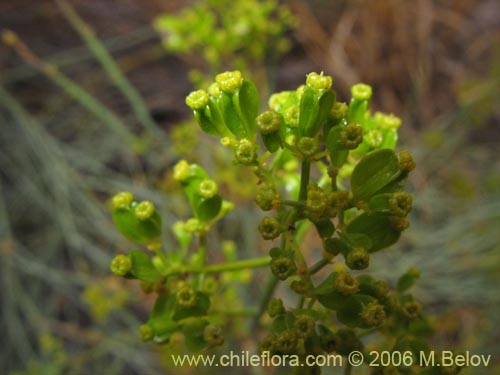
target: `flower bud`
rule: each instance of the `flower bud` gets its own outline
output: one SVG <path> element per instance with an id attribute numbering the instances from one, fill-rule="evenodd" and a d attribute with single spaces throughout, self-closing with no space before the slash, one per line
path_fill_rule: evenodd
<path id="1" fill-rule="evenodd" d="M 293 324 L 293 330 L 295 334 L 298 338 L 305 338 L 309 337 L 313 335 L 315 331 L 315 320 L 312 316 L 303 314 L 298 316 L 297 316 Z"/>
<path id="2" fill-rule="evenodd" d="M 395 216 L 390 216 L 389 219 L 391 226 L 393 229 L 401 232 L 408 228 L 410 224 L 409 225 L 409 221 L 407 217 Z"/>
<path id="3" fill-rule="evenodd" d="M 130 206 L 134 199 L 134 196 L 129 192 L 121 192 L 113 196 L 112 200 L 112 204 L 114 209 L 121 208 L 126 208 Z"/>
<path id="4" fill-rule="evenodd" d="M 335 102 L 331 110 L 331 116 L 335 121 L 339 121 L 342 119 L 347 117 L 348 112 L 349 108 L 347 104 L 342 102 Z"/>
<path id="5" fill-rule="evenodd" d="M 221 327 L 213 324 L 210 324 L 205 327 L 203 334 L 205 341 L 211 346 L 219 346 L 223 344 L 224 342 L 224 335 L 223 335 Z"/>
<path id="6" fill-rule="evenodd" d="M 377 302 L 371 302 L 365 307 L 361 313 L 361 317 L 364 322 L 371 327 L 375 327 L 382 324 L 386 318 L 386 314 L 382 305 Z"/>
<path id="7" fill-rule="evenodd" d="M 283 305 L 283 301 L 280 299 L 276 298 L 272 298 L 268 305 L 267 312 L 270 317 L 273 318 L 277 316 L 285 313 L 285 309 Z"/>
<path id="8" fill-rule="evenodd" d="M 284 117 L 285 122 L 289 127 L 294 128 L 298 127 L 299 123 L 300 109 L 298 105 L 292 105 L 286 109 L 283 114 L 283 119 Z"/>
<path id="9" fill-rule="evenodd" d="M 303 137 L 298 140 L 296 146 L 300 153 L 305 159 L 309 159 L 315 155 L 319 150 L 319 143 L 317 139 L 310 137 Z"/>
<path id="10" fill-rule="evenodd" d="M 414 169 L 415 169 L 416 165 L 416 164 L 411 154 L 406 150 L 403 150 L 398 153 L 400 167 L 402 172 L 408 173 Z"/>
<path id="11" fill-rule="evenodd" d="M 183 181 L 189 177 L 190 175 L 190 168 L 189 163 L 185 160 L 181 160 L 174 166 L 173 173 L 173 178 L 177 181 Z"/>
<path id="12" fill-rule="evenodd" d="M 281 126 L 281 117 L 277 112 L 269 110 L 260 114 L 256 119 L 257 127 L 261 134 L 266 135 L 275 133 L 279 131 Z"/>
<path id="13" fill-rule="evenodd" d="M 334 256 L 338 255 L 341 251 L 343 247 L 342 241 L 338 238 L 328 238 L 328 239 L 324 241 L 324 250 L 330 254 Z"/>
<path id="14" fill-rule="evenodd" d="M 295 264 L 293 260 L 287 257 L 280 256 L 271 260 L 270 265 L 272 273 L 280 280 L 285 280 L 289 277 L 296 273 L 297 269 Z"/>
<path id="15" fill-rule="evenodd" d="M 235 161 L 243 165 L 250 165 L 254 164 L 257 160 L 257 146 L 247 139 L 241 139 L 235 147 L 234 151 L 235 157 Z"/>
<path id="16" fill-rule="evenodd" d="M 217 183 L 213 180 L 211 179 L 206 179 L 202 181 L 201 180 L 199 187 L 199 193 L 203 198 L 207 198 L 208 199 L 214 197 L 218 192 L 218 187 Z"/>
<path id="17" fill-rule="evenodd" d="M 321 216 L 324 212 L 327 206 L 327 195 L 318 185 L 313 183 L 309 183 L 307 190 L 307 196 L 306 205 L 308 213 L 316 217 Z"/>
<path id="18" fill-rule="evenodd" d="M 176 297 L 176 301 L 178 305 L 182 308 L 188 308 L 192 307 L 196 304 L 197 300 L 197 294 L 195 290 L 189 286 L 182 286 L 178 291 Z"/>
<path id="19" fill-rule="evenodd" d="M 300 295 L 309 295 L 313 288 L 311 281 L 308 277 L 301 277 L 300 279 L 292 281 L 290 285 L 291 289 L 295 292 Z"/>
<path id="20" fill-rule="evenodd" d="M 412 199 L 411 195 L 405 192 L 395 192 L 389 200 L 389 205 L 391 212 L 393 215 L 402 217 L 407 216 L 410 212 L 412 208 Z"/>
<path id="21" fill-rule="evenodd" d="M 153 330 L 151 326 L 147 324 L 144 324 L 139 327 L 139 330 L 142 340 L 145 342 L 152 340 L 154 334 Z"/>
<path id="22" fill-rule="evenodd" d="M 384 140 L 383 135 L 380 130 L 376 129 L 373 129 L 369 131 L 364 135 L 363 139 L 367 145 L 373 148 L 379 148 L 382 144 Z"/>
<path id="23" fill-rule="evenodd" d="M 359 290 L 359 281 L 349 273 L 343 271 L 343 272 L 338 273 L 334 283 L 335 290 L 342 294 L 347 295 L 351 295 L 357 293 Z"/>
<path id="24" fill-rule="evenodd" d="M 353 85 L 351 88 L 351 94 L 354 99 L 359 100 L 368 100 L 371 98 L 372 94 L 372 90 L 371 86 L 361 83 L 360 83 Z"/>
<path id="25" fill-rule="evenodd" d="M 236 70 L 237 71 L 229 71 L 222 73 L 218 74 L 215 78 L 215 80 L 221 90 L 229 94 L 233 93 L 241 87 L 243 83 L 243 79 L 242 75 L 240 71 Z"/>
<path id="26" fill-rule="evenodd" d="M 122 254 L 118 254 L 115 258 L 114 257 L 110 264 L 110 269 L 113 273 L 114 274 L 118 276 L 124 276 L 128 273 L 129 273 L 132 268 L 132 262 L 130 258 L 126 255 Z"/>
<path id="27" fill-rule="evenodd" d="M 272 336 L 268 336 L 264 338 L 259 342 L 259 352 L 262 353 L 268 352 L 272 353 L 274 351 L 275 347 L 275 343 L 276 341 L 274 337 Z"/>
<path id="28" fill-rule="evenodd" d="M 402 312 L 405 317 L 411 320 L 418 318 L 421 312 L 422 308 L 421 304 L 415 301 L 409 301 L 402 304 Z"/>
<path id="29" fill-rule="evenodd" d="M 209 97 L 208 93 L 206 91 L 202 90 L 198 90 L 190 93 L 186 98 L 185 102 L 188 107 L 193 110 L 200 110 L 205 108 L 208 103 Z"/>
<path id="30" fill-rule="evenodd" d="M 361 270 L 366 269 L 369 265 L 370 255 L 366 249 L 362 248 L 355 248 L 349 252 L 346 258 L 346 263 L 349 268 L 353 270 Z"/>
<path id="31" fill-rule="evenodd" d="M 320 91 L 326 91 L 330 89 L 332 85 L 332 81 L 333 81 L 331 76 L 323 75 L 323 71 L 319 74 L 315 73 L 316 72 L 312 72 L 306 75 L 306 85 L 313 89 Z"/>
<path id="32" fill-rule="evenodd" d="M 221 91 L 219 85 L 215 82 L 209 86 L 208 91 L 209 95 L 215 98 L 216 98 L 220 95 Z"/>
<path id="33" fill-rule="evenodd" d="M 285 331 L 276 337 L 275 346 L 276 350 L 280 352 L 287 353 L 291 352 L 296 348 L 297 344 L 297 338 L 294 332 L 290 331 Z"/>
<path id="34" fill-rule="evenodd" d="M 135 215 L 139 220 L 143 221 L 147 220 L 152 217 L 155 211 L 155 207 L 152 202 L 148 201 L 142 201 L 135 207 L 134 211 Z"/>
<path id="35" fill-rule="evenodd" d="M 278 191 L 273 187 L 267 184 L 263 184 L 258 187 L 255 200 L 258 206 L 264 211 L 268 211 L 274 208 L 275 209 L 279 208 L 280 204 L 280 195 Z"/>
<path id="36" fill-rule="evenodd" d="M 258 229 L 262 236 L 265 240 L 272 240 L 276 238 L 280 235 L 281 232 L 280 225 L 279 221 L 275 218 L 269 217 L 264 217 L 260 224 L 259 223 Z"/>
<path id="37" fill-rule="evenodd" d="M 362 126 L 355 124 L 347 124 L 340 134 L 341 142 L 345 148 L 351 150 L 357 148 L 363 140 L 363 130 Z"/>
<path id="38" fill-rule="evenodd" d="M 320 342 L 320 346 L 325 352 L 330 353 L 336 351 L 339 344 L 339 337 L 334 333 L 329 330 L 325 329 L 323 331 L 319 336 Z"/>

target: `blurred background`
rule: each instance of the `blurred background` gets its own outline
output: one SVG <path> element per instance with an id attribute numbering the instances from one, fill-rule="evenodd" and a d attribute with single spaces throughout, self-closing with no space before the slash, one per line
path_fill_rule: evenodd
<path id="1" fill-rule="evenodd" d="M 267 252 L 252 231 L 262 214 L 252 205 L 253 187 L 241 182 L 253 178 L 244 168 L 229 169 L 230 156 L 197 130 L 183 101 L 193 88 L 203 87 L 219 71 L 238 68 L 256 81 L 264 98 L 271 92 L 296 88 L 312 70 L 333 76 L 338 97 L 347 101 L 351 84 L 366 81 L 374 87 L 373 109 L 394 113 L 403 119 L 398 147 L 412 150 L 418 166 L 409 182 L 415 203 L 410 227 L 398 245 L 373 259 L 373 271 L 392 282 L 411 265 L 422 271 L 415 291 L 436 324 L 433 346 L 444 349 L 461 349 L 494 356 L 489 368 L 465 369 L 464 374 L 498 374 L 500 370 L 500 292 L 500 159 L 497 152 L 500 139 L 500 7 L 497 0 L 380 0 L 240 1 L 122 0 L 18 0 L 0 2 L 0 26 L 4 43 L 0 47 L 0 338 L 0 374 L 177 374 L 164 359 L 169 348 L 141 343 L 137 329 L 146 319 L 153 301 L 136 285 L 111 276 L 107 266 L 115 254 L 132 249 L 112 225 L 106 200 L 117 191 L 128 190 L 159 205 L 167 226 L 188 216 L 187 207 L 171 176 L 171 167 L 181 158 L 200 162 L 221 182 L 223 195 L 239 207 L 209 240 L 217 245 L 219 237 L 235 241 L 237 258 L 246 258 Z M 251 307 L 267 272 L 255 272 L 231 281 L 224 290 L 225 299 Z M 239 319 L 233 319 L 233 346 L 252 348 L 254 339 Z M 211 260 L 221 260 L 220 250 L 211 249 Z"/>

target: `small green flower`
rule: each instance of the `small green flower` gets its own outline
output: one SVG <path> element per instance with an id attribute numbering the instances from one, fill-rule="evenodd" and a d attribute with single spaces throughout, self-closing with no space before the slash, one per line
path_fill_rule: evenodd
<path id="1" fill-rule="evenodd" d="M 280 193 L 273 187 L 267 184 L 263 184 L 258 187 L 256 194 L 256 198 L 255 199 L 258 206 L 264 211 L 268 211 L 272 209 L 277 209 L 280 205 Z"/>
<path id="2" fill-rule="evenodd" d="M 199 187 L 199 191 L 200 195 L 204 198 L 211 198 L 215 196 L 218 192 L 218 186 L 216 182 L 214 180 L 210 179 L 206 179 L 202 181 L 201 180 Z"/>
<path id="3" fill-rule="evenodd" d="M 384 322 L 386 318 L 386 314 L 383 306 L 377 302 L 371 302 L 365 307 L 361 313 L 361 317 L 365 323 L 371 327 L 375 327 L 380 325 Z"/>
<path id="4" fill-rule="evenodd" d="M 243 83 L 243 79 L 242 75 L 240 71 L 236 70 L 237 71 L 229 71 L 222 73 L 218 74 L 215 78 L 215 80 L 221 90 L 229 94 L 232 94 L 241 87 Z"/>
<path id="5" fill-rule="evenodd" d="M 298 105 L 292 105 L 285 110 L 283 114 L 284 119 L 286 123 L 289 127 L 294 128 L 298 127 L 299 123 L 300 109 Z"/>
<path id="6" fill-rule="evenodd" d="M 377 148 L 381 146 L 384 140 L 383 135 L 380 130 L 376 129 L 371 129 L 373 130 L 368 131 L 366 135 L 364 135 L 363 139 L 367 145 L 373 148 Z"/>
<path id="7" fill-rule="evenodd" d="M 415 169 L 416 165 L 416 164 L 411 154 L 407 150 L 403 150 L 398 153 L 400 167 L 402 172 L 408 173 L 414 169 Z"/>
<path id="8" fill-rule="evenodd" d="M 300 153 L 305 159 L 309 159 L 319 152 L 319 143 L 317 139 L 310 137 L 301 137 L 298 142 L 296 146 Z"/>
<path id="9" fill-rule="evenodd" d="M 277 112 L 269 110 L 260 114 L 256 119 L 257 127 L 261 134 L 266 135 L 275 133 L 279 131 L 281 126 L 281 117 Z"/>
<path id="10" fill-rule="evenodd" d="M 213 324 L 210 324 L 205 327 L 203 334 L 205 341 L 211 346 L 219 346 L 223 344 L 224 342 L 224 335 L 223 335 L 221 327 Z"/>
<path id="11" fill-rule="evenodd" d="M 185 160 L 181 160 L 174 166 L 173 173 L 173 178 L 177 181 L 183 181 L 187 179 L 190 175 L 190 168 L 189 163 Z"/>
<path id="12" fill-rule="evenodd" d="M 354 99 L 359 100 L 368 100 L 371 98 L 372 94 L 372 90 L 371 86 L 361 83 L 360 83 L 353 85 L 351 88 L 351 94 Z"/>
<path id="13" fill-rule="evenodd" d="M 285 331 L 276 337 L 275 346 L 276 350 L 280 352 L 287 353 L 293 351 L 296 347 L 298 342 L 297 337 L 293 331 Z"/>
<path id="14" fill-rule="evenodd" d="M 271 260 L 270 265 L 272 273 L 280 280 L 285 280 L 289 277 L 296 273 L 297 269 L 295 264 L 293 260 L 287 257 L 278 257 Z"/>
<path id="15" fill-rule="evenodd" d="M 193 110 L 200 110 L 206 107 L 207 103 L 208 103 L 209 97 L 208 93 L 204 90 L 198 90 L 190 93 L 186 98 L 185 102 L 187 106 Z"/>
<path id="16" fill-rule="evenodd" d="M 395 216 L 390 216 L 389 219 L 391 225 L 393 229 L 394 229 L 401 232 L 408 228 L 410 224 L 409 225 L 409 221 L 407 217 Z"/>
<path id="17" fill-rule="evenodd" d="M 379 299 L 385 299 L 387 296 L 389 292 L 389 287 L 386 281 L 382 280 L 378 280 L 374 282 L 374 290 L 375 296 Z"/>
<path id="18" fill-rule="evenodd" d="M 353 270 L 361 270 L 365 269 L 369 266 L 370 258 L 370 254 L 366 249 L 362 248 L 355 248 L 349 252 L 346 258 L 346 263 L 349 268 Z"/>
<path id="19" fill-rule="evenodd" d="M 139 330 L 142 340 L 145 342 L 152 340 L 154 334 L 153 330 L 151 326 L 147 324 L 144 324 L 139 327 Z"/>
<path id="20" fill-rule="evenodd" d="M 334 286 L 336 290 L 342 294 L 347 295 L 351 295 L 357 293 L 359 290 L 359 283 L 358 279 L 354 277 L 350 274 L 344 271 L 338 273 L 336 278 Z"/>
<path id="21" fill-rule="evenodd" d="M 307 190 L 307 195 L 306 206 L 308 214 L 311 220 L 316 221 L 322 217 L 327 207 L 328 202 L 327 195 L 318 185 L 313 183 L 309 183 Z"/>
<path id="22" fill-rule="evenodd" d="M 112 200 L 112 204 L 114 209 L 122 208 L 126 208 L 130 206 L 134 199 L 134 196 L 129 192 L 120 192 L 113 196 Z"/>
<path id="23" fill-rule="evenodd" d="M 209 86 L 208 91 L 209 95 L 215 98 L 216 98 L 220 95 L 221 91 L 219 86 L 218 84 L 214 82 Z"/>
<path id="24" fill-rule="evenodd" d="M 196 304 L 197 300 L 197 294 L 195 290 L 189 286 L 184 286 L 178 290 L 176 297 L 176 300 L 178 305 L 183 308 L 188 308 L 192 307 Z"/>
<path id="25" fill-rule="evenodd" d="M 312 316 L 303 314 L 298 316 L 297 316 L 294 322 L 293 326 L 293 330 L 295 334 L 298 338 L 305 338 L 309 337 L 313 335 L 315 331 L 315 320 Z"/>
<path id="26" fill-rule="evenodd" d="M 422 308 L 421 304 L 415 301 L 409 301 L 402 304 L 402 312 L 405 317 L 411 320 L 418 318 L 420 315 Z"/>
<path id="27" fill-rule="evenodd" d="M 391 212 L 393 215 L 402 217 L 407 216 L 410 212 L 412 208 L 412 199 L 411 195 L 405 192 L 395 192 L 389 200 L 389 205 Z"/>
<path id="28" fill-rule="evenodd" d="M 285 313 L 285 309 L 282 300 L 278 298 L 272 298 L 268 305 L 267 312 L 270 317 L 273 318 L 277 316 Z"/>
<path id="29" fill-rule="evenodd" d="M 262 353 L 268 352 L 272 353 L 274 351 L 275 347 L 276 341 L 275 337 L 271 336 L 267 336 L 259 342 L 259 352 Z"/>
<path id="30" fill-rule="evenodd" d="M 362 126 L 355 124 L 348 124 L 340 133 L 341 142 L 345 148 L 351 150 L 357 148 L 363 140 L 363 130 Z"/>
<path id="31" fill-rule="evenodd" d="M 113 273 L 114 274 L 118 276 L 124 276 L 128 273 L 129 273 L 132 268 L 132 262 L 130 258 L 126 255 L 122 254 L 118 254 L 120 255 L 115 256 L 111 262 L 110 265 L 110 269 Z"/>
<path id="32" fill-rule="evenodd" d="M 402 122 L 400 118 L 392 114 L 388 114 L 390 115 L 383 115 L 381 119 L 381 126 L 386 129 L 396 129 L 400 127 Z"/>
<path id="33" fill-rule="evenodd" d="M 336 351 L 339 344 L 339 337 L 334 333 L 329 330 L 325 330 L 321 333 L 319 337 L 320 341 L 320 346 L 325 352 L 330 353 Z"/>
<path id="34" fill-rule="evenodd" d="M 341 240 L 338 238 L 328 238 L 328 239 L 324 241 L 324 250 L 328 253 L 334 256 L 338 255 L 341 251 L 343 246 Z"/>
<path id="35" fill-rule="evenodd" d="M 148 219 L 153 215 L 155 211 L 155 207 L 153 203 L 149 201 L 142 201 L 134 208 L 135 215 L 139 220 L 144 221 Z"/>
<path id="36" fill-rule="evenodd" d="M 331 110 L 331 116 L 334 120 L 338 121 L 342 119 L 347 117 L 348 111 L 348 106 L 346 103 L 340 102 L 335 102 Z"/>
<path id="37" fill-rule="evenodd" d="M 300 295 L 309 295 L 313 288 L 311 281 L 308 277 L 301 277 L 300 279 L 292 281 L 290 285 L 291 289 Z"/>
<path id="38" fill-rule="evenodd" d="M 306 85 L 316 90 L 321 91 L 326 91 L 330 89 L 333 81 L 331 76 L 324 75 L 322 71 L 320 74 L 314 73 L 316 72 L 312 72 L 306 75 Z"/>
<path id="39" fill-rule="evenodd" d="M 260 224 L 259 223 L 258 229 L 262 236 L 265 240 L 272 240 L 276 238 L 280 235 L 281 232 L 280 225 L 279 221 L 275 218 L 269 217 L 264 217 Z"/>
<path id="40" fill-rule="evenodd" d="M 256 163 L 257 159 L 257 146 L 247 139 L 241 139 L 234 149 L 235 161 L 243 165 L 251 165 Z"/>

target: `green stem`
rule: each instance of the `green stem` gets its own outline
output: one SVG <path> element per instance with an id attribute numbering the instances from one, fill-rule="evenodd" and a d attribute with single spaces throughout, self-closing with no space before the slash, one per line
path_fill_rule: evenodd
<path id="1" fill-rule="evenodd" d="M 257 313 L 252 321 L 251 326 L 251 330 L 253 330 L 257 327 L 260 318 L 266 310 L 269 303 L 271 299 L 278 284 L 279 279 L 272 274 L 268 278 L 263 294 L 261 296 L 259 304 Z"/>
<path id="2" fill-rule="evenodd" d="M 311 167 L 310 161 L 306 160 L 302 160 L 301 173 L 300 189 L 299 194 L 299 201 L 305 201 L 307 198 L 307 187 L 309 183 L 310 171 L 310 165 Z"/>
<path id="3" fill-rule="evenodd" d="M 203 273 L 215 273 L 241 270 L 253 268 L 258 268 L 268 266 L 271 258 L 269 256 L 260 257 L 244 260 L 237 261 L 226 263 L 210 265 L 203 267 L 202 270 Z"/>
<path id="4" fill-rule="evenodd" d="M 203 233 L 199 235 L 199 246 L 198 250 L 199 262 L 198 266 L 200 270 L 198 276 L 198 287 L 202 289 L 204 278 L 204 273 L 203 271 L 205 267 L 206 258 L 207 254 L 207 240 L 206 235 L 207 234 Z"/>
<path id="5" fill-rule="evenodd" d="M 281 204 L 284 205 L 285 205 L 298 208 L 304 208 L 305 206 L 303 202 L 294 201 L 290 200 L 281 200 Z"/>
<path id="6" fill-rule="evenodd" d="M 328 259 L 323 258 L 317 262 L 309 268 L 308 273 L 310 275 L 312 275 L 316 273 L 322 269 L 324 267 L 330 263 Z"/>
<path id="7" fill-rule="evenodd" d="M 154 134 L 158 135 L 159 133 L 157 126 L 152 118 L 146 105 L 138 91 L 129 81 L 122 72 L 120 68 L 101 41 L 95 35 L 95 33 L 87 23 L 80 17 L 69 3 L 63 0 L 56 0 L 58 5 L 66 19 L 77 32 L 116 86 L 126 98 L 131 106 L 137 117 L 143 126 Z"/>

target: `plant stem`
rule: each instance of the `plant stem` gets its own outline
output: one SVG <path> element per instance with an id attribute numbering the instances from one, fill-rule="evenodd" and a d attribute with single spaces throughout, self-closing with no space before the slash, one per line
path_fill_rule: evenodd
<path id="1" fill-rule="evenodd" d="M 143 126 L 154 134 L 159 135 L 157 126 L 151 116 L 147 107 L 138 91 L 129 81 L 122 72 L 111 55 L 103 44 L 95 35 L 95 33 L 87 23 L 80 17 L 69 3 L 63 0 L 55 0 L 67 20 L 84 41 L 86 45 L 106 72 L 117 88 L 119 89 L 129 102 L 137 117 Z"/>
<path id="2" fill-rule="evenodd" d="M 261 257 L 225 263 L 210 265 L 203 267 L 202 270 L 203 273 L 215 273 L 222 272 L 235 271 L 247 269 L 252 268 L 258 268 L 268 266 L 271 258 L 269 256 Z"/>
<path id="3" fill-rule="evenodd" d="M 266 309 L 274 293 L 275 289 L 278 284 L 279 279 L 272 274 L 268 278 L 263 294 L 261 296 L 259 304 L 257 313 L 251 323 L 251 330 L 253 331 L 257 327 L 260 318 Z"/>
<path id="4" fill-rule="evenodd" d="M 305 201 L 307 198 L 307 187 L 309 183 L 310 171 L 310 165 L 311 167 L 310 161 L 306 160 L 302 160 L 301 173 L 300 189 L 299 194 L 299 201 Z"/>
<path id="5" fill-rule="evenodd" d="M 206 234 L 204 233 L 203 233 L 199 235 L 199 246 L 198 250 L 199 262 L 198 266 L 199 266 L 200 271 L 198 275 L 198 287 L 202 289 L 204 278 L 204 274 L 203 270 L 205 267 L 207 252 Z"/>
<path id="6" fill-rule="evenodd" d="M 316 273 L 322 269 L 324 267 L 330 263 L 328 259 L 323 258 L 317 262 L 309 268 L 308 273 L 310 275 L 312 275 Z"/>
<path id="7" fill-rule="evenodd" d="M 285 205 L 298 208 L 303 208 L 306 206 L 301 202 L 290 200 L 281 200 L 281 204 L 284 205 Z"/>

